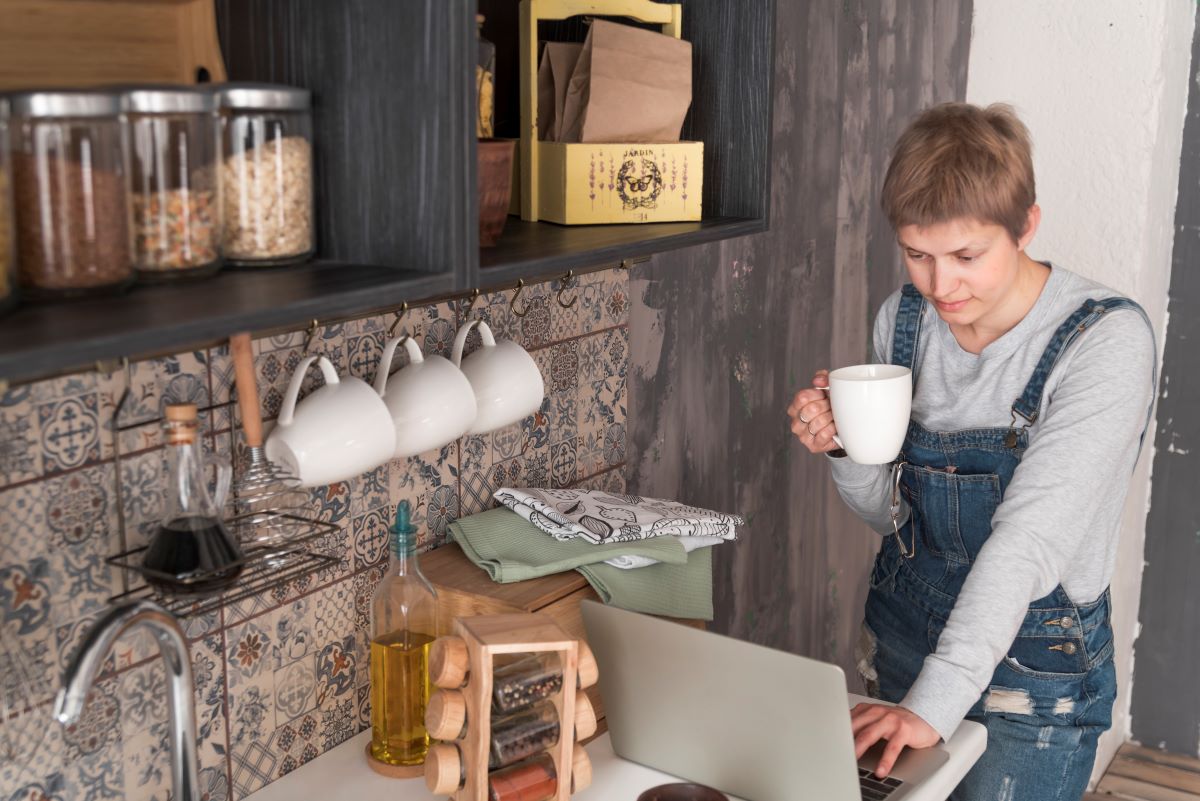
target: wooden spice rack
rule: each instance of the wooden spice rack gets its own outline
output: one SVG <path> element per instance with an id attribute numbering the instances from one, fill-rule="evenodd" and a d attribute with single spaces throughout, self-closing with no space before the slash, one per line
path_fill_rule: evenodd
<path id="1" fill-rule="evenodd" d="M 591 768 L 586 754 L 577 741 L 593 735 L 597 723 L 584 689 L 596 683 L 598 675 L 595 659 L 586 645 L 570 636 L 550 618 L 536 614 L 506 614 L 461 618 L 456 621 L 453 635 L 441 637 L 432 646 L 429 667 L 431 681 L 440 689 L 430 700 L 426 724 L 431 734 L 456 742 L 440 742 L 431 747 L 425 766 L 426 784 L 435 795 L 450 795 L 456 801 L 488 801 L 488 788 L 493 682 L 497 656 L 557 653 L 562 673 L 562 688 L 550 697 L 559 720 L 559 742 L 546 752 L 552 756 L 558 781 L 553 801 L 565 801 L 591 783 Z"/>

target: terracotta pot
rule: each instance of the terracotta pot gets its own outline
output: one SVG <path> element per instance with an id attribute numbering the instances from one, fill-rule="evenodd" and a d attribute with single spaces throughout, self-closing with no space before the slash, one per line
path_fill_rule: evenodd
<path id="1" fill-rule="evenodd" d="M 478 165 L 479 221 L 480 225 L 479 238 L 481 247 L 493 246 L 501 234 L 507 218 L 510 201 L 515 140 L 502 140 L 482 139 L 477 141 Z"/>

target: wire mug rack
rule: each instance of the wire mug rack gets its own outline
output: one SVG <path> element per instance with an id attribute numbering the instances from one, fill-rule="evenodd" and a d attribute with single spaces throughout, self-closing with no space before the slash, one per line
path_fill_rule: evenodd
<path id="1" fill-rule="evenodd" d="M 243 559 L 232 565 L 223 565 L 221 573 L 240 565 L 240 574 L 234 583 L 219 593 L 188 593 L 186 586 L 202 586 L 218 576 L 200 572 L 181 578 L 143 567 L 142 558 L 147 546 L 129 548 L 122 473 L 122 433 L 161 424 L 163 418 L 155 417 L 123 425 L 120 421 L 131 392 L 132 370 L 129 360 L 123 360 L 126 382 L 112 416 L 116 508 L 120 552 L 105 559 L 107 563 L 119 569 L 122 591 L 109 598 L 112 602 L 141 597 L 150 598 L 180 618 L 198 617 L 232 603 L 282 587 L 292 582 L 337 565 L 340 558 L 320 551 L 319 540 L 338 531 L 338 525 L 294 513 L 295 509 L 259 510 L 225 519 L 225 524 L 242 545 Z M 258 543 L 251 533 L 264 525 L 286 535 L 267 543 Z M 230 436 L 231 453 L 235 453 L 239 428 L 235 414 L 231 415 Z M 201 414 L 234 407 L 236 399 L 200 408 Z M 182 590 L 166 592 L 149 583 L 155 579 L 168 580 Z"/>

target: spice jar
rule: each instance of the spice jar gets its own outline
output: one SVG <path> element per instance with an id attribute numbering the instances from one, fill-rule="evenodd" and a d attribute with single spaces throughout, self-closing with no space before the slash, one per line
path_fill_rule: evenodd
<path id="1" fill-rule="evenodd" d="M 559 742 L 560 728 L 557 712 L 552 702 L 544 701 L 530 708 L 494 718 L 492 724 L 488 768 L 493 770 L 511 765 L 533 755 L 549 749 Z"/>
<path id="2" fill-rule="evenodd" d="M 217 88 L 221 120 L 223 160 L 220 179 L 223 201 L 223 255 L 230 264 L 249 266 L 281 265 L 305 261 L 315 250 L 312 148 L 311 95 L 307 90 L 279 85 L 230 83 Z"/>
<path id="3" fill-rule="evenodd" d="M 493 673 L 493 693 L 492 706 L 494 711 L 502 713 L 511 712 L 547 698 L 561 691 L 563 686 L 563 674 L 556 653 L 540 653 L 530 655 L 495 669 Z"/>
<path id="4" fill-rule="evenodd" d="M 165 280 L 211 274 L 220 268 L 220 240 L 219 131 L 215 97 L 210 91 L 183 87 L 147 87 L 128 90 L 122 96 L 122 104 L 129 123 L 131 156 L 130 171 L 134 261 L 139 277 L 144 280 Z"/>
<path id="5" fill-rule="evenodd" d="M 109 92 L 87 91 L 22 92 L 11 96 L 12 176 L 20 284 L 31 297 L 50 298 L 77 295 L 124 287 L 134 278 L 129 232 L 128 177 L 125 171 L 127 140 L 119 95 Z"/>
<path id="6" fill-rule="evenodd" d="M 488 801 L 547 801 L 556 795 L 558 785 L 556 767 L 553 757 L 547 753 L 532 759 L 489 774 L 488 783 Z"/>
<path id="7" fill-rule="evenodd" d="M 15 306 L 16 300 L 15 245 L 11 179 L 10 178 L 8 127 L 9 116 L 7 100 L 0 98 L 0 312 Z"/>

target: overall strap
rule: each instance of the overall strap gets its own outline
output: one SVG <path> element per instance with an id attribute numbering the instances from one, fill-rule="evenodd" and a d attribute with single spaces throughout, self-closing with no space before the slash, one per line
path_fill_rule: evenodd
<path id="1" fill-rule="evenodd" d="M 912 284 L 906 284 L 903 288 L 895 322 L 890 362 L 895 365 L 911 368 L 915 381 L 916 371 L 916 361 L 921 330 L 921 324 L 925 307 L 925 299 Z"/>
<path id="2" fill-rule="evenodd" d="M 1051 338 L 1023 392 L 1012 406 L 1014 425 L 1017 416 L 1026 419 L 1026 429 L 1038 419 L 1041 402 L 1047 380 L 1055 366 L 1069 346 L 1090 327 L 1103 319 L 1106 313 L 1120 309 L 1135 309 L 1153 330 L 1146 312 L 1133 300 L 1121 296 L 1096 300 L 1088 299 L 1069 317 L 1059 327 Z M 1157 387 L 1157 352 L 1155 355 L 1152 371 L 1152 385 Z M 1148 425 L 1153 405 L 1153 400 L 1147 412 L 1146 427 Z M 1144 439 L 1146 426 L 1141 433 Z"/>

